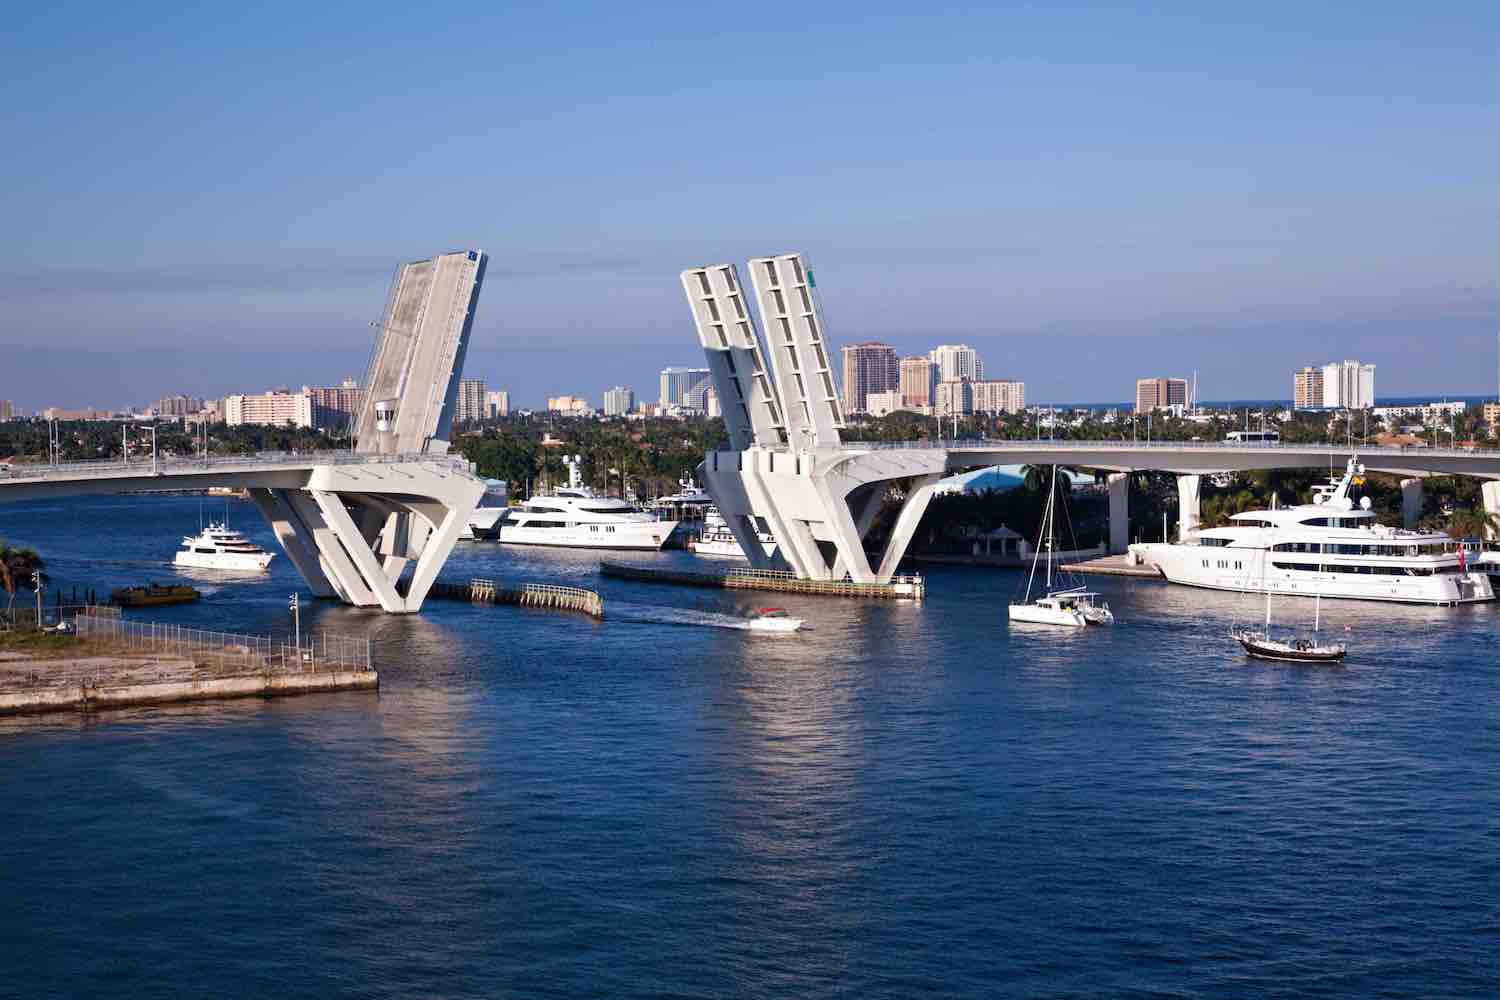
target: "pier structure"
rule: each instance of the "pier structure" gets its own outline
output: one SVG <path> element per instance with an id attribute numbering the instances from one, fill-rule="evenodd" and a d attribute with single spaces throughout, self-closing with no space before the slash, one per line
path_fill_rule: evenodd
<path id="1" fill-rule="evenodd" d="M 798 579 L 890 583 L 941 478 L 994 465 L 1060 465 L 1101 470 L 1108 474 L 1109 551 L 1124 552 L 1128 545 L 1128 475 L 1139 470 L 1177 474 L 1180 540 L 1195 538 L 1201 522 L 1200 490 L 1203 475 L 1249 470 L 1341 468 L 1352 453 L 1368 470 L 1414 477 L 1402 486 L 1406 518 L 1421 514 L 1420 477 L 1452 474 L 1482 477 L 1485 509 L 1500 515 L 1500 450 L 1293 445 L 1252 442 L 1184 442 L 977 440 L 894 442 L 845 442 L 839 433 L 846 428 L 830 360 L 831 350 L 811 264 L 800 252 L 749 260 L 750 287 L 746 287 L 735 264 L 720 263 L 683 270 L 681 282 L 721 405 L 730 447 L 707 453 L 698 472 L 754 569 L 788 572 Z M 898 507 L 886 547 L 872 560 L 863 544 L 875 517 L 889 500 Z M 768 530 L 777 540 L 775 555 L 768 557 L 755 535 Z"/>
<path id="2" fill-rule="evenodd" d="M 0 476 L 0 502 L 63 495 L 233 487 L 246 489 L 313 594 L 392 613 L 418 611 L 485 489 L 468 462 L 448 454 L 460 377 L 484 275 L 486 255 L 470 249 L 398 266 L 378 332 L 355 423 L 356 444 L 351 452 L 79 463 L 15 468 Z"/>

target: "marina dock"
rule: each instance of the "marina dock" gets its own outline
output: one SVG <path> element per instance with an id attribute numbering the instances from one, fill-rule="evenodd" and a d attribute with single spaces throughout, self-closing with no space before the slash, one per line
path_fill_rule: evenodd
<path id="1" fill-rule="evenodd" d="M 872 599 L 922 600 L 925 595 L 925 582 L 921 576 L 896 576 L 889 584 L 800 579 L 790 572 L 737 568 L 715 573 L 687 571 L 609 562 L 600 562 L 600 573 L 607 577 L 657 583 L 670 583 L 713 588 L 758 590 L 763 591 Z"/>

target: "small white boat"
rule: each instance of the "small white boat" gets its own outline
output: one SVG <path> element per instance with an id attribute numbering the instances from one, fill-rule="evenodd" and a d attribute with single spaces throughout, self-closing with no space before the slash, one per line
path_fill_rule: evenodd
<path id="1" fill-rule="evenodd" d="M 1085 627 L 1088 623 L 1088 619 L 1080 608 L 1068 597 L 1050 594 L 1025 604 L 1012 604 L 1009 608 L 1009 617 L 1011 621 L 1072 627 Z"/>
<path id="2" fill-rule="evenodd" d="M 747 623 L 747 629 L 754 631 L 785 633 L 794 632 L 802 628 L 805 623 L 804 619 L 791 617 L 785 609 L 777 608 L 761 608 Z"/>
<path id="3" fill-rule="evenodd" d="M 275 555 L 259 547 L 240 532 L 228 529 L 226 523 L 211 523 L 197 537 L 184 537 L 181 550 L 176 553 L 174 564 L 181 567 L 242 572 L 264 572 Z"/>

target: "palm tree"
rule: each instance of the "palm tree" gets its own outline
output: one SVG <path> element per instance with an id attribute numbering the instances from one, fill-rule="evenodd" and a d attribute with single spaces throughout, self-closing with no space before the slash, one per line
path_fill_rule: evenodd
<path id="1" fill-rule="evenodd" d="M 9 607 L 13 609 L 18 581 L 27 579 L 44 565 L 43 561 L 34 550 L 13 547 L 0 539 L 0 587 L 4 587 L 9 599 Z"/>
<path id="2" fill-rule="evenodd" d="M 1476 537 L 1485 539 L 1500 538 L 1500 515 L 1478 508 L 1456 511 L 1449 519 L 1446 533 L 1455 538 Z"/>

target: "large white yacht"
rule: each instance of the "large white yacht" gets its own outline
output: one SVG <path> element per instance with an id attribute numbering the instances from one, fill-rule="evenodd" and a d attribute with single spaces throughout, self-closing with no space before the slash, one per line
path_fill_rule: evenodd
<path id="1" fill-rule="evenodd" d="M 260 572 L 266 570 L 274 555 L 255 544 L 240 532 L 229 529 L 225 523 L 212 523 L 196 537 L 184 537 L 181 550 L 177 552 L 174 562 L 177 566 L 195 568 L 245 572 Z"/>
<path id="2" fill-rule="evenodd" d="M 663 518 L 623 500 L 598 495 L 580 483 L 577 464 L 570 461 L 570 486 L 535 496 L 519 507 L 511 507 L 497 523 L 498 541 L 504 543 L 586 548 L 659 550 L 676 529 L 677 521 Z"/>
<path id="3" fill-rule="evenodd" d="M 1488 574 L 1467 564 L 1456 541 L 1441 532 L 1413 531 L 1378 525 L 1367 496 L 1356 504 L 1350 490 L 1363 483 L 1363 469 L 1352 457 L 1342 478 L 1316 489 L 1312 503 L 1276 509 L 1243 512 L 1232 517 L 1232 526 L 1199 530 L 1197 537 L 1177 544 L 1151 543 L 1131 546 L 1131 551 L 1160 570 L 1170 582 L 1223 590 L 1445 605 L 1493 600 L 1495 595 Z"/>
<path id="4" fill-rule="evenodd" d="M 467 524 L 470 538 L 476 540 L 495 538 L 498 530 L 497 523 L 505 515 L 508 505 L 508 484 L 504 480 L 489 479 L 484 481 L 485 489 L 476 508 L 468 517 Z"/>
<path id="5" fill-rule="evenodd" d="M 706 509 L 702 530 L 698 538 L 687 546 L 697 555 L 746 559 L 747 555 L 729 526 L 716 506 L 711 506 Z M 757 531 L 757 538 L 767 556 L 774 555 L 777 545 L 774 535 L 767 531 Z"/>

